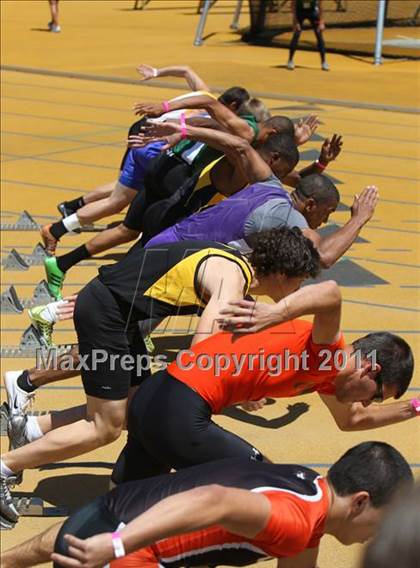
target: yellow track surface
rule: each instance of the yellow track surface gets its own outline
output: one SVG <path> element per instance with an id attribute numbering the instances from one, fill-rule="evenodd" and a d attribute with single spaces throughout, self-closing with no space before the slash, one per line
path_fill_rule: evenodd
<path id="1" fill-rule="evenodd" d="M 318 132 L 323 138 L 335 132 L 344 135 L 344 152 L 327 172 L 342 182 L 338 185 L 344 204 L 351 206 L 353 195 L 369 184 L 377 184 L 381 198 L 374 218 L 361 234 L 366 241 L 355 244 L 345 258 L 385 282 L 381 284 L 343 287 L 343 328 L 348 341 L 371 330 L 385 329 L 401 334 L 419 355 L 419 249 L 418 146 L 419 122 L 417 114 L 311 104 L 281 99 L 281 95 L 314 97 L 405 107 L 418 107 L 417 63 L 392 61 L 379 68 L 341 56 L 330 56 L 331 73 L 320 72 L 316 53 L 298 52 L 299 62 L 306 66 L 290 73 L 279 67 L 288 58 L 285 50 L 252 47 L 240 43 L 235 34 L 227 32 L 234 2 L 224 1 L 209 18 L 205 34 L 213 34 L 201 49 L 191 47 L 197 21 L 194 1 L 152 1 L 144 12 L 131 12 L 133 1 L 80 2 L 71 0 L 60 2 L 62 34 L 44 33 L 49 14 L 47 2 L 2 1 L 3 64 L 24 67 L 136 79 L 135 65 L 144 62 L 159 66 L 189 62 L 212 86 L 227 87 L 237 83 L 268 95 L 263 100 L 274 113 L 298 117 L 317 112 L 322 122 Z M 2 77 L 2 221 L 9 224 L 26 208 L 41 223 L 57 217 L 56 204 L 116 178 L 127 129 L 133 120 L 130 108 L 135 100 L 162 101 L 179 94 L 180 89 L 115 83 L 5 71 Z M 254 425 L 246 415 L 236 418 L 221 416 L 217 421 L 253 443 L 273 460 L 312 464 L 321 472 L 350 446 L 366 439 L 384 440 L 397 446 L 412 464 L 418 476 L 420 464 L 420 421 L 412 421 L 373 432 L 339 433 L 331 417 L 315 395 L 292 400 L 281 400 L 265 408 Z M 122 441 L 94 453 L 53 466 L 26 472 L 21 490 L 44 498 L 49 504 L 75 507 L 105 490 L 112 462 L 122 445 Z M 37 392 L 36 410 L 62 409 L 84 401 L 79 378 Z M 357 566 L 360 547 L 344 548 L 328 537 L 323 542 L 319 565 L 323 568 L 340 568 Z M 30 296 L 34 286 L 44 277 L 42 267 L 36 266 L 25 272 L 2 271 L 2 291 L 13 282 L 21 299 Z M 3 548 L 21 542 L 56 521 L 51 518 L 22 518 L 15 530 L 1 534 Z M 3 232 L 2 259 L 13 248 L 28 254 L 39 240 L 36 232 Z M 76 291 L 94 276 L 100 263 L 110 259 L 96 259 L 70 271 L 65 288 L 66 293 Z M 3 315 L 2 345 L 17 345 L 28 321 L 25 315 Z M 306 403 L 309 410 L 284 427 L 271 420 L 288 414 L 288 404 Z M 75 339 L 70 321 L 56 325 L 55 340 L 61 344 Z M 58 251 L 66 251 L 88 240 L 89 234 L 63 237 Z M 32 366 L 33 360 L 3 358 L 2 371 Z M 347 220 L 349 211 L 339 211 L 330 222 L 340 224 Z M 411 396 L 420 395 L 418 374 L 412 383 Z M 319 149 L 320 141 L 313 141 L 302 150 Z"/>

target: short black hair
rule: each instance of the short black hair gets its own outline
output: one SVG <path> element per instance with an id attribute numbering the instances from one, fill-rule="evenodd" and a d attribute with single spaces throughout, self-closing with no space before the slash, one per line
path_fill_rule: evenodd
<path id="1" fill-rule="evenodd" d="M 381 366 L 381 370 L 378 376 L 383 384 L 393 385 L 397 385 L 397 393 L 395 398 L 400 398 L 406 391 L 411 381 L 413 375 L 414 365 L 414 358 L 411 348 L 405 340 L 398 336 L 388 332 L 374 332 L 356 340 L 352 344 L 355 351 L 360 353 L 361 357 L 368 357 Z"/>
<path id="2" fill-rule="evenodd" d="M 311 240 L 304 236 L 299 228 L 295 227 L 282 226 L 278 228 L 266 231 L 252 235 L 253 250 L 249 259 L 252 266 L 255 270 L 257 276 L 268 276 L 277 273 L 281 273 L 288 277 L 297 277 L 306 276 L 316 277 L 320 270 L 320 257 L 318 252 Z"/>
<path id="3" fill-rule="evenodd" d="M 377 508 L 388 504 L 392 499 L 396 491 L 400 489 L 403 484 L 413 483 L 413 475 L 409 465 L 400 452 L 390 445 L 382 442 L 371 441 L 359 444 L 347 451 L 328 471 L 327 478 L 336 493 L 340 496 L 347 496 L 362 491 L 368 491 L 372 505 Z"/>
<path id="4" fill-rule="evenodd" d="M 285 133 L 290 135 L 294 137 L 294 125 L 292 121 L 288 117 L 284 116 L 274 116 L 264 121 L 263 126 L 269 128 L 275 129 L 277 133 Z"/>
<path id="5" fill-rule="evenodd" d="M 299 152 L 294 137 L 286 133 L 273 133 L 262 143 L 257 150 L 265 154 L 279 154 L 280 158 L 289 166 L 291 171 L 295 167 L 299 160 Z"/>
<path id="6" fill-rule="evenodd" d="M 237 107 L 238 107 L 242 104 L 250 99 L 249 92 L 245 89 L 239 86 L 235 86 L 228 89 L 222 93 L 218 99 L 222 104 L 227 105 L 234 103 L 236 103 Z"/>
<path id="7" fill-rule="evenodd" d="M 312 198 L 318 203 L 340 202 L 340 195 L 332 180 L 325 175 L 317 174 L 311 174 L 301 178 L 296 187 L 296 192 L 299 198 L 303 199 Z"/>

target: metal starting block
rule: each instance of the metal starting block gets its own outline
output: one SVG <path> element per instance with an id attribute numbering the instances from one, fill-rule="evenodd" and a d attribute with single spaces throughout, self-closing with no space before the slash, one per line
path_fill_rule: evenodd
<path id="1" fill-rule="evenodd" d="M 17 249 L 12 249 L 8 256 L 6 258 L 3 263 L 3 270 L 8 271 L 25 271 L 29 269 L 29 265 L 24 257 L 15 250 Z"/>
<path id="2" fill-rule="evenodd" d="M 32 307 L 38 305 L 46 304 L 56 300 L 51 294 L 49 290 L 48 285 L 45 279 L 42 279 L 36 286 L 34 290 L 32 298 L 22 301 L 22 305 L 26 307 Z"/>
<path id="3" fill-rule="evenodd" d="M 19 314 L 23 312 L 24 308 L 17 295 L 17 293 L 13 285 L 10 285 L 6 290 L 6 291 L 1 294 L 1 313 L 17 313 Z"/>
<path id="4" fill-rule="evenodd" d="M 36 286 L 34 290 L 32 298 L 19 299 L 17 292 L 13 285 L 9 286 L 1 295 L 1 313 L 15 313 L 19 314 L 23 312 L 25 308 L 33 307 L 39 305 L 46 304 L 56 300 L 51 294 L 49 290 L 48 285 L 45 279 L 42 279 Z"/>
<path id="5" fill-rule="evenodd" d="M 58 507 L 46 505 L 44 500 L 38 497 L 34 497 L 27 494 L 20 495 L 12 495 L 13 502 L 20 515 L 20 516 L 41 517 L 64 517 L 69 515 L 69 510 L 65 507 Z"/>
<path id="6" fill-rule="evenodd" d="M 30 266 L 36 266 L 43 265 L 44 259 L 50 256 L 42 244 L 38 243 L 30 254 L 24 254 L 18 253 L 16 249 L 12 249 L 11 251 L 3 262 L 4 270 L 15 271 L 28 270 Z"/>
<path id="7" fill-rule="evenodd" d="M 21 214 L 16 222 L 12 224 L 8 223 L 1 224 L 1 230 L 6 231 L 13 230 L 11 231 L 34 230 L 39 230 L 40 226 L 25 209 L 22 214 Z"/>

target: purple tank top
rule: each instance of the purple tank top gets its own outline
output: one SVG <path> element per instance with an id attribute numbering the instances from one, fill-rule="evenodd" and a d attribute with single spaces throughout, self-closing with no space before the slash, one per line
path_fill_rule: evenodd
<path id="1" fill-rule="evenodd" d="M 250 185 L 226 199 L 213 206 L 207 208 L 186 218 L 152 238 L 146 245 L 146 247 L 185 240 L 206 240 L 227 243 L 236 240 L 245 238 L 245 221 L 254 210 L 270 199 L 284 198 L 292 204 L 289 194 L 283 187 L 280 182 L 274 175 L 266 180 Z"/>

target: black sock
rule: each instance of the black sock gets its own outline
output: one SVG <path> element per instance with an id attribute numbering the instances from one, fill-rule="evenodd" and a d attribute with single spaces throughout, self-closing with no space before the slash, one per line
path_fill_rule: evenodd
<path id="1" fill-rule="evenodd" d="M 72 267 L 83 260 L 90 258 L 91 255 L 85 245 L 81 245 L 81 246 L 77 248 L 66 254 L 56 258 L 58 268 L 63 272 L 66 272 Z"/>
<path id="2" fill-rule="evenodd" d="M 80 197 L 73 200 L 67 201 L 64 202 L 65 206 L 69 209 L 76 211 L 85 205 L 84 199 L 84 195 Z"/>
<path id="3" fill-rule="evenodd" d="M 65 234 L 69 232 L 67 228 L 64 226 L 63 221 L 58 221 L 60 222 L 53 223 L 49 229 L 52 235 L 58 240 Z"/>
<path id="4" fill-rule="evenodd" d="M 38 387 L 33 384 L 30 380 L 29 376 L 29 372 L 28 370 L 24 370 L 17 380 L 17 384 L 19 388 L 28 393 L 35 391 Z"/>

